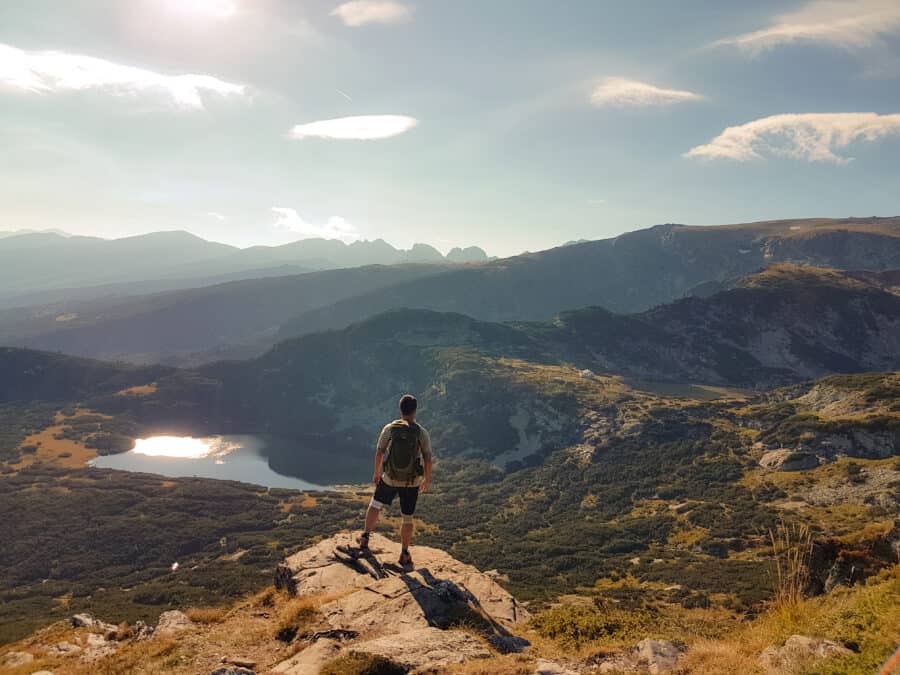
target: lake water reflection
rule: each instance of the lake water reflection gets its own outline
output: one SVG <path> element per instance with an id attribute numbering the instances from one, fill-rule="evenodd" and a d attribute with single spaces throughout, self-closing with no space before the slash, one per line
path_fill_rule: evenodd
<path id="1" fill-rule="evenodd" d="M 247 435 L 226 435 L 228 436 L 191 437 L 159 436 L 136 440 L 134 448 L 129 452 L 98 457 L 90 463 L 95 467 L 158 474 L 170 477 L 199 477 L 246 482 L 269 487 L 308 490 L 321 490 L 327 487 L 309 482 L 300 478 L 279 473 L 273 470 L 265 453 L 266 442 L 257 436 Z"/>

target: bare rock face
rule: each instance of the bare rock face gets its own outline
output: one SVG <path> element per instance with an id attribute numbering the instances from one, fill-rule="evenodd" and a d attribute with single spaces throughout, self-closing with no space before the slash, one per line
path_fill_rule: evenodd
<path id="1" fill-rule="evenodd" d="M 289 675 L 318 675 L 323 665 L 338 656 L 342 647 L 340 641 L 324 638 L 315 642 L 310 646 L 292 657 L 282 662 L 273 668 L 273 672 Z"/>
<path id="2" fill-rule="evenodd" d="M 486 641 L 501 651 L 520 651 L 528 645 L 527 641 L 514 635 L 512 630 L 531 619 L 526 609 L 497 583 L 498 575 L 483 573 L 437 549 L 426 547 L 411 547 L 415 569 L 405 570 L 395 565 L 401 546 L 378 534 L 373 534 L 370 543 L 372 556 L 354 556 L 355 542 L 350 534 L 342 533 L 287 558 L 275 573 L 276 587 L 297 595 L 337 595 L 336 599 L 321 605 L 319 610 L 334 633 L 353 637 L 342 643 L 324 636 L 293 657 L 276 666 L 275 672 L 299 675 L 314 674 L 323 664 L 341 654 L 352 651 L 382 656 L 411 669 L 435 668 L 490 656 Z M 455 629 L 462 625 L 474 628 L 481 636 Z"/>
<path id="3" fill-rule="evenodd" d="M 353 651 L 382 656 L 411 670 L 424 667 L 437 668 L 462 663 L 474 659 L 489 658 L 491 654 L 480 640 L 468 633 L 458 630 L 443 630 L 436 628 L 426 627 L 383 636 L 378 638 L 353 645 Z"/>
<path id="4" fill-rule="evenodd" d="M 429 605 L 446 606 L 451 598 L 467 598 L 492 619 L 507 626 L 528 622 L 531 614 L 490 576 L 457 560 L 439 549 L 417 546 L 411 548 L 416 570 L 406 574 L 393 563 L 399 558 L 400 545 L 379 534 L 373 534 L 370 545 L 375 557 L 377 569 L 368 559 L 351 560 L 339 547 L 356 547 L 351 534 L 342 533 L 289 557 L 276 571 L 275 582 L 277 588 L 284 588 L 296 595 L 322 594 L 344 592 L 348 588 L 364 589 L 386 600 L 394 600 L 407 594 L 400 604 L 413 612 L 402 618 L 417 626 L 429 624 L 431 617 Z M 342 613 L 340 603 L 331 608 L 336 617 L 332 623 L 335 628 L 353 628 L 341 624 L 337 615 L 355 611 L 357 603 L 363 610 L 372 604 L 361 597 L 349 602 L 355 593 L 341 600 L 351 605 Z"/>
<path id="5" fill-rule="evenodd" d="M 34 656 L 30 652 L 16 651 L 5 653 L 0 659 L 0 667 L 11 669 L 20 667 L 32 662 L 34 660 Z"/>
<path id="6" fill-rule="evenodd" d="M 833 641 L 799 635 L 794 635 L 787 639 L 783 647 L 770 647 L 764 650 L 760 657 L 760 661 L 764 668 L 772 672 L 785 672 L 793 670 L 812 660 L 852 654 L 849 649 Z"/>

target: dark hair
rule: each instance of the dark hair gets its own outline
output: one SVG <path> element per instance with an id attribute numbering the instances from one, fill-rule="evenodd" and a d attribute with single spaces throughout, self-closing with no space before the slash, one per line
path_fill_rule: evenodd
<path id="1" fill-rule="evenodd" d="M 400 398 L 399 407 L 402 415 L 409 415 L 413 413 L 417 410 L 417 401 L 415 397 L 409 394 L 405 394 Z"/>

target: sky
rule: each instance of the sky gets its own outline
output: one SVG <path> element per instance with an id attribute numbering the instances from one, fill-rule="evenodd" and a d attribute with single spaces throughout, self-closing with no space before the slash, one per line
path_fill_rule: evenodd
<path id="1" fill-rule="evenodd" d="M 234 245 L 277 244 L 315 235 L 350 240 L 382 238 L 401 248 L 423 241 L 444 249 L 477 244 L 494 256 L 543 249 L 571 240 L 604 238 L 659 223 L 715 224 L 792 217 L 900 215 L 900 2 L 896 0 L 809 0 L 794 2 L 719 0 L 565 0 L 65 0 L 0 2 L 0 230 L 59 228 L 74 233 L 112 238 L 175 228 Z"/>

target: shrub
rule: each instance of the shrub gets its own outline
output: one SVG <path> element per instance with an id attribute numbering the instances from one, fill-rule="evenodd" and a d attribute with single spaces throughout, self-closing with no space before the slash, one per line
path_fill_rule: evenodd
<path id="1" fill-rule="evenodd" d="M 321 671 L 321 675 L 403 675 L 408 671 L 404 667 L 386 658 L 381 656 L 357 652 L 351 652 L 335 659 L 325 664 Z"/>
<path id="2" fill-rule="evenodd" d="M 602 613 L 593 607 L 582 605 L 568 604 L 551 608 L 535 617 L 532 621 L 532 626 L 541 636 L 555 640 L 566 646 L 577 647 L 585 643 L 614 635 L 621 627 L 619 623 L 609 618 L 608 614 Z"/>

